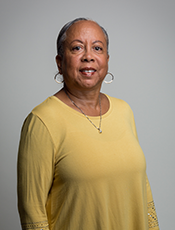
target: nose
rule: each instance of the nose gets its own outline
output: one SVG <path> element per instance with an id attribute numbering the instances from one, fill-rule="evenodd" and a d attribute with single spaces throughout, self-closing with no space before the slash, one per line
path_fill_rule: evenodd
<path id="1" fill-rule="evenodd" d="M 92 50 L 88 49 L 86 49 L 83 54 L 82 59 L 83 62 L 94 62 L 94 60 L 95 60 L 93 55 Z"/>

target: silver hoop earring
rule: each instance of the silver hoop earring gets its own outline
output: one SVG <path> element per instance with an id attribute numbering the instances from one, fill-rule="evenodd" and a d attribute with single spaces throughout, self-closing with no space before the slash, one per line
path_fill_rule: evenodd
<path id="1" fill-rule="evenodd" d="M 64 80 L 61 74 L 58 72 L 59 73 L 55 74 L 54 79 L 58 84 L 62 84 L 64 81 Z"/>
<path id="2" fill-rule="evenodd" d="M 108 84 L 112 83 L 114 79 L 113 73 L 112 75 L 109 71 L 107 74 L 108 76 L 108 74 L 112 77 L 110 81 L 108 81 L 104 80 L 105 83 Z"/>

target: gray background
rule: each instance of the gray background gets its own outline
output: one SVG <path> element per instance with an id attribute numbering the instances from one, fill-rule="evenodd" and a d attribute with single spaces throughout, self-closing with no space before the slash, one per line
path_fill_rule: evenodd
<path id="1" fill-rule="evenodd" d="M 174 221 L 175 194 L 174 179 L 175 172 L 174 165 L 174 152 L 175 108 L 174 104 L 175 94 L 174 88 L 175 62 L 175 0 L 120 1 L 114 0 L 103 1 L 95 0 L 84 1 L 80 0 L 49 1 L 33 0 L 20 1 L 16 0 L 5 0 L 0 3 L 0 90 L 1 110 L 0 131 L 0 225 L 2 230 L 15 229 L 20 229 L 17 207 L 16 188 L 16 166 L 18 145 L 21 126 L 24 119 L 31 109 L 58 90 L 61 87 L 54 82 L 53 77 L 57 70 L 55 62 L 56 48 L 55 44 L 58 31 L 68 21 L 81 16 L 89 17 L 97 21 L 108 31 L 110 38 L 110 54 L 109 71 L 115 75 L 115 81 L 110 85 L 104 85 L 102 91 L 110 95 L 126 100 L 134 110 L 139 139 L 147 160 L 147 172 L 151 185 L 156 206 L 161 229 L 175 230 Z"/>

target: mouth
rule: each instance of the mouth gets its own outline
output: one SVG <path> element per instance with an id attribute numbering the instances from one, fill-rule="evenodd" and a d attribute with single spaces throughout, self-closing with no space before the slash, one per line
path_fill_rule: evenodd
<path id="1" fill-rule="evenodd" d="M 84 75 L 90 76 L 94 74 L 96 71 L 94 68 L 84 68 L 79 70 L 81 71 L 80 72 Z"/>
<path id="2" fill-rule="evenodd" d="M 82 71 L 81 72 L 91 73 L 96 71 L 94 70 L 84 70 Z"/>

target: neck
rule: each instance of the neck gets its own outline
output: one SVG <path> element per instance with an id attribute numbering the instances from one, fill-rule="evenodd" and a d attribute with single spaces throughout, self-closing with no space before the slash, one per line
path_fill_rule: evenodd
<path id="1" fill-rule="evenodd" d="M 99 132 L 100 133 L 102 133 L 101 126 L 102 117 L 101 108 L 101 99 L 99 94 L 99 102 L 100 112 L 100 116 L 99 127 L 97 127 L 87 115 L 75 102 L 71 99 L 65 87 L 64 90 L 67 96 L 75 107 L 78 109 L 79 109 L 79 110 L 88 120 Z"/>
<path id="2" fill-rule="evenodd" d="M 99 107 L 99 100 L 100 90 L 96 91 L 93 90 L 89 91 L 90 90 L 86 91 L 82 90 L 83 91 L 77 90 L 75 90 L 69 89 L 65 84 L 63 90 L 67 93 L 71 100 L 75 102 L 78 105 L 82 107 L 91 108 L 95 109 Z"/>

